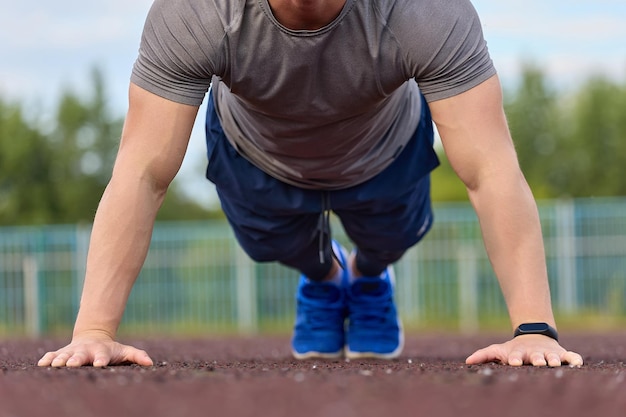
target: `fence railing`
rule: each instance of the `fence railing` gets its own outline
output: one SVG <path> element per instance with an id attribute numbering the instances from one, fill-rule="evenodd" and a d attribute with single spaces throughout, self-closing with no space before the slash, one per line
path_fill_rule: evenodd
<path id="1" fill-rule="evenodd" d="M 155 228 L 149 255 L 130 297 L 122 325 L 122 331 L 147 333 L 193 334 L 212 332 L 232 332 L 251 333 L 272 330 L 289 330 L 294 314 L 294 298 L 297 282 L 295 273 L 275 263 L 255 264 L 241 251 L 225 221 L 158 223 Z M 396 265 L 398 308 L 408 326 L 443 326 L 469 332 L 482 328 L 494 321 L 507 322 L 507 313 L 501 293 L 484 251 L 476 216 L 468 204 L 436 204 L 435 209 L 435 224 L 428 236 Z M 560 317 L 596 316 L 620 318 L 626 317 L 626 198 L 539 201 L 554 308 Z M 90 225 L 0 228 L 0 335 L 38 335 L 70 330 L 78 309 L 90 233 Z M 339 225 L 333 222 L 334 235 L 349 246 Z"/>

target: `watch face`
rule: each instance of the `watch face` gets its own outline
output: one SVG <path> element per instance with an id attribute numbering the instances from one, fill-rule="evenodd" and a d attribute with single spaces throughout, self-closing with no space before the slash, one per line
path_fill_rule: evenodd
<path id="1" fill-rule="evenodd" d="M 526 332 L 538 332 L 545 331 L 549 329 L 548 325 L 544 323 L 526 323 L 519 326 L 520 330 Z"/>
<path id="2" fill-rule="evenodd" d="M 534 323 L 524 323 L 518 326 L 514 333 L 514 337 L 527 334 L 538 334 L 547 336 L 553 339 L 558 341 L 558 332 L 547 323 L 536 322 Z"/>

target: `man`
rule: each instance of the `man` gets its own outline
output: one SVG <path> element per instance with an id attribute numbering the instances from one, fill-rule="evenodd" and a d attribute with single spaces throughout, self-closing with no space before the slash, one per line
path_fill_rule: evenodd
<path id="1" fill-rule="evenodd" d="M 241 245 L 255 261 L 279 261 L 301 272 L 292 349 L 297 358 L 346 356 L 392 358 L 400 354 L 404 338 L 393 300 L 393 272 L 390 265 L 421 239 L 431 225 L 429 173 L 438 163 L 432 148 L 432 119 L 437 125 L 448 158 L 465 185 L 480 220 L 486 248 L 505 297 L 516 337 L 480 350 L 466 359 L 469 364 L 497 361 L 511 365 L 582 365 L 582 357 L 559 346 L 551 306 L 540 226 L 535 202 L 519 168 L 503 111 L 500 84 L 488 54 L 477 15 L 468 0 L 156 0 L 148 17 L 130 86 L 129 108 L 114 172 L 96 213 L 81 304 L 71 344 L 40 359 L 41 366 L 100 366 L 127 361 L 145 365 L 153 364 L 147 353 L 113 341 L 129 294 L 146 256 L 154 220 L 168 186 L 180 167 L 199 105 L 211 84 L 207 116 L 208 178 L 215 183 L 224 210 Z M 350 255 L 331 239 L 328 217 L 330 209 L 338 215 L 356 248 Z"/>

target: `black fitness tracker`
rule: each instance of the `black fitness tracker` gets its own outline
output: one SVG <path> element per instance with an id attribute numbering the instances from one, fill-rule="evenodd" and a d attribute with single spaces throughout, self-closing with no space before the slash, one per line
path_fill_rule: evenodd
<path id="1" fill-rule="evenodd" d="M 535 323 L 526 323 L 520 324 L 517 328 L 514 333 L 514 338 L 521 335 L 534 334 L 538 334 L 547 336 L 557 341 L 558 341 L 558 335 L 557 331 L 553 327 L 546 323 L 539 322 Z"/>

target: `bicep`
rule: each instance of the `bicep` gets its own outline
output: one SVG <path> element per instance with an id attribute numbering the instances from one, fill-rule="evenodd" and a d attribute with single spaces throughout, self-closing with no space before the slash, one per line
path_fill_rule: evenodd
<path id="1" fill-rule="evenodd" d="M 454 170 L 470 190 L 478 187 L 483 180 L 512 173 L 516 175 L 519 170 L 517 158 L 503 109 L 501 87 L 496 75 L 488 80 L 461 94 L 446 99 L 435 101 L 429 104 L 447 156 Z"/>
<path id="2" fill-rule="evenodd" d="M 172 102 L 147 91 L 131 83 L 129 91 L 129 107 L 123 130 L 120 146 L 114 169 L 114 176 L 138 175 L 149 181 L 156 187 L 162 188 L 167 187 L 178 171 L 182 163 L 187 147 L 197 112 L 198 107 Z"/>

